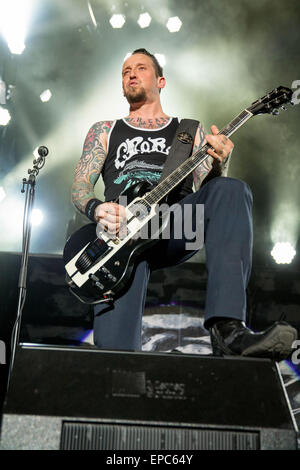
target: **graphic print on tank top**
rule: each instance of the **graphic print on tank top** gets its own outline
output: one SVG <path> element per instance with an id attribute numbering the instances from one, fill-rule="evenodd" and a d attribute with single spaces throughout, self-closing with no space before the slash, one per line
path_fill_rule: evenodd
<path id="1" fill-rule="evenodd" d="M 157 184 L 160 178 L 163 166 L 168 155 L 178 124 L 178 119 L 171 118 L 166 125 L 158 129 L 146 129 L 134 127 L 130 125 L 123 119 L 116 121 L 109 136 L 108 143 L 108 153 L 103 170 L 103 178 L 105 186 L 105 200 L 110 201 L 114 200 L 131 186 L 141 181 L 145 181 L 153 185 Z"/>

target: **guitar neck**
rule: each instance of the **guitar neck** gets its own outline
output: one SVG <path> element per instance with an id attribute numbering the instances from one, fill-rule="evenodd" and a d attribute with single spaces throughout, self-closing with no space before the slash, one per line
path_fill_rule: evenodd
<path id="1" fill-rule="evenodd" d="M 197 167 L 203 163 L 210 155 L 206 152 L 212 147 L 208 144 L 206 144 L 187 159 L 175 170 L 144 197 L 145 203 L 151 205 L 156 204 L 160 201 L 183 180 Z M 222 129 L 218 133 L 229 137 L 234 133 L 254 115 L 246 109 Z"/>

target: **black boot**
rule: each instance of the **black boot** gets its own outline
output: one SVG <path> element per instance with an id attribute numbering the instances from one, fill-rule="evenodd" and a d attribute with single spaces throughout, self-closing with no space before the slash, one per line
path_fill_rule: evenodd
<path id="1" fill-rule="evenodd" d="M 292 352 L 292 344 L 297 338 L 297 330 L 287 323 L 282 321 L 276 322 L 266 330 L 259 332 L 253 332 L 241 321 L 229 319 L 215 322 L 210 329 L 210 333 L 213 352 L 214 356 L 235 355 L 248 356 L 253 357 L 268 358 L 277 361 L 285 360 Z"/>

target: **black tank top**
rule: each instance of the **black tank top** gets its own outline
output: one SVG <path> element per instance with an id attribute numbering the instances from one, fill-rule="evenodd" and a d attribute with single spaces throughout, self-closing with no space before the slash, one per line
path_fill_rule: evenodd
<path id="1" fill-rule="evenodd" d="M 107 149 L 108 151 L 102 171 L 102 174 L 105 186 L 105 201 L 112 201 L 118 198 L 118 196 L 132 185 L 142 181 L 146 181 L 154 185 L 158 183 L 161 175 L 162 169 L 170 149 L 179 122 L 177 118 L 170 118 L 169 122 L 164 126 L 158 129 L 146 129 L 134 127 L 127 123 L 124 119 L 116 120 L 113 125 L 108 137 Z"/>

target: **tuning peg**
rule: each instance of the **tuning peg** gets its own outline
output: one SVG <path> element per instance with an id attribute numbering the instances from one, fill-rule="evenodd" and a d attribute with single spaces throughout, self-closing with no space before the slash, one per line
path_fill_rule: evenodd
<path id="1" fill-rule="evenodd" d="M 272 114 L 274 115 L 278 115 L 279 114 L 279 110 L 276 108 L 272 110 Z"/>

